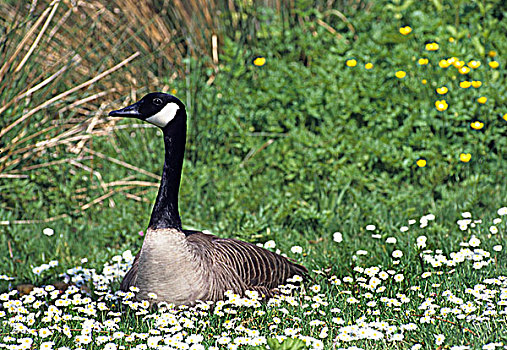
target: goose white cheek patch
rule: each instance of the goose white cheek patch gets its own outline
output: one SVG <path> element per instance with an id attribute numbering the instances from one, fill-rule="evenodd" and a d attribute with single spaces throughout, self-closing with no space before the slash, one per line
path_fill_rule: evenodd
<path id="1" fill-rule="evenodd" d="M 162 128 L 166 126 L 170 121 L 174 119 L 179 108 L 179 106 L 175 103 L 170 103 L 163 107 L 164 108 L 154 115 L 146 119 L 146 121 L 155 125 Z"/>

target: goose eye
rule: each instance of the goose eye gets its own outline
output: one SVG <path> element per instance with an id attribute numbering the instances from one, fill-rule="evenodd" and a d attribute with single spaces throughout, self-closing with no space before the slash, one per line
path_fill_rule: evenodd
<path id="1" fill-rule="evenodd" d="M 156 105 L 160 105 L 162 104 L 162 100 L 159 98 L 155 98 L 153 101 L 154 104 Z"/>

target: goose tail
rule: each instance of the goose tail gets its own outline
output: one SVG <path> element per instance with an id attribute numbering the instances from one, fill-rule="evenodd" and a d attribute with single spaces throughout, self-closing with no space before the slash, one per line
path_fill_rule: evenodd
<path id="1" fill-rule="evenodd" d="M 290 270 L 290 277 L 299 276 L 302 278 L 304 282 L 308 281 L 309 277 L 308 271 L 306 267 L 295 262 L 291 261 Z"/>

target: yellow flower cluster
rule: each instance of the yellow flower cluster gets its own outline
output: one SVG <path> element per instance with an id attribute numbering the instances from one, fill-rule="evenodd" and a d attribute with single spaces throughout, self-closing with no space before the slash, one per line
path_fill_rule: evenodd
<path id="1" fill-rule="evenodd" d="M 459 157 L 460 157 L 460 161 L 464 162 L 465 163 L 466 163 L 470 161 L 472 156 L 471 155 L 470 153 L 461 153 Z"/>
<path id="2" fill-rule="evenodd" d="M 406 72 L 404 71 L 397 71 L 395 74 L 395 76 L 399 79 L 401 79 L 405 77 L 406 76 Z"/>
<path id="3" fill-rule="evenodd" d="M 448 91 L 448 88 L 445 86 L 439 88 L 438 89 L 437 87 L 436 92 L 441 95 L 445 95 Z"/>
<path id="4" fill-rule="evenodd" d="M 417 160 L 416 163 L 417 166 L 423 168 L 421 167 L 425 167 L 427 164 L 427 163 L 426 159 L 422 158 L 421 158 Z"/>
<path id="5" fill-rule="evenodd" d="M 475 60 L 473 60 L 469 62 L 468 65 L 470 68 L 475 69 L 479 67 L 480 67 L 481 63 L 482 62 Z"/>
<path id="6" fill-rule="evenodd" d="M 469 73 L 470 72 L 470 68 L 466 66 L 464 66 L 458 69 L 459 73 L 464 75 Z"/>
<path id="7" fill-rule="evenodd" d="M 450 62 L 449 64 L 448 60 L 441 60 L 439 63 L 440 68 L 443 68 L 444 69 L 449 67 L 450 66 Z"/>
<path id="8" fill-rule="evenodd" d="M 480 81 L 463 81 L 459 83 L 459 84 L 461 88 L 465 88 L 465 89 L 470 87 L 471 86 L 475 88 L 478 88 L 482 86 L 482 82 Z"/>
<path id="9" fill-rule="evenodd" d="M 477 60 L 473 60 L 469 61 L 466 66 L 464 61 L 460 60 L 456 57 L 451 57 L 449 58 L 440 60 L 439 65 L 442 68 L 446 68 L 452 65 L 459 70 L 460 74 L 468 74 L 470 71 L 470 69 L 476 69 L 481 66 L 481 62 Z M 493 69 L 499 68 L 499 63 L 496 61 L 491 61 L 487 64 Z"/>
<path id="10" fill-rule="evenodd" d="M 471 127 L 475 130 L 480 130 L 484 127 L 484 123 L 483 123 L 480 121 L 475 121 L 471 123 Z"/>
<path id="11" fill-rule="evenodd" d="M 412 28 L 409 26 L 404 26 L 406 27 L 401 27 L 399 30 L 399 32 L 403 35 L 407 35 L 411 33 L 412 32 Z"/>
<path id="12" fill-rule="evenodd" d="M 258 57 L 257 57 L 253 60 L 253 64 L 256 66 L 260 67 L 265 65 L 266 61 L 266 58 L 261 56 Z"/>
<path id="13" fill-rule="evenodd" d="M 444 70 L 452 66 L 462 75 L 468 75 L 473 70 L 479 69 L 482 65 L 482 61 L 473 59 L 467 62 L 457 57 L 453 56 L 446 59 L 439 59 L 438 66 Z M 465 80 L 458 83 L 462 89 L 474 88 L 479 88 L 484 84 L 479 80 Z M 435 108 L 440 112 L 448 111 L 449 105 L 446 99 L 439 99 L 434 102 Z M 426 57 L 415 58 L 414 56 L 411 60 L 416 61 L 419 66 L 430 65 L 430 60 Z M 440 49 L 439 44 L 435 42 L 430 42 L 425 45 L 426 51 L 436 51 Z M 449 93 L 449 87 L 445 86 L 437 86 L 435 90 L 438 95 L 443 96 Z M 480 130 L 486 125 L 482 122 L 477 120 L 470 123 L 471 128 L 475 130 Z M 464 163 L 470 162 L 472 155 L 469 153 L 460 153 L 459 160 Z M 394 74 L 397 79 L 403 79 L 407 77 L 407 71 L 403 70 L 397 70 Z M 410 26 L 399 27 L 400 34 L 407 35 L 413 31 Z M 417 167 L 422 168 L 427 167 L 427 160 L 424 158 L 419 158 L 416 162 Z M 354 67 L 359 63 L 354 59 L 350 59 L 345 62 L 348 67 Z M 476 101 L 480 104 L 486 104 L 489 99 L 485 96 L 479 96 Z M 499 67 L 499 63 L 492 59 L 488 64 L 491 69 L 495 69 Z M 363 66 L 368 70 L 373 68 L 373 63 L 367 63 Z M 496 52 L 491 51 L 487 54 L 491 57 L 496 57 Z M 424 85 L 428 84 L 428 79 L 420 79 L 421 83 Z M 501 117 L 507 121 L 507 113 Z M 452 37 L 448 41 L 453 42 Z M 456 79 L 455 75 L 452 79 Z"/>
<path id="14" fill-rule="evenodd" d="M 481 96 L 483 97 L 480 97 L 477 99 L 478 103 L 483 104 L 485 104 L 487 101 L 487 97 Z"/>
<path id="15" fill-rule="evenodd" d="M 471 60 L 466 66 L 464 61 L 460 60 L 456 57 L 451 57 L 447 59 L 443 59 L 439 61 L 439 66 L 444 69 L 447 68 L 452 65 L 457 69 L 458 69 L 459 73 L 464 75 L 469 73 L 471 69 L 475 69 L 480 67 L 481 66 L 481 62 L 476 60 Z"/>
<path id="16" fill-rule="evenodd" d="M 452 57 L 452 62 L 450 62 L 455 68 L 459 69 L 465 66 L 465 62 L 454 57 Z"/>
<path id="17" fill-rule="evenodd" d="M 439 48 L 439 44 L 437 43 L 427 43 L 425 47 L 427 51 L 437 51 Z"/>
<path id="18" fill-rule="evenodd" d="M 349 67 L 356 67 L 358 63 L 356 59 L 348 59 L 346 62 L 346 66 Z M 374 65 L 370 62 L 367 62 L 364 66 L 366 70 L 370 70 L 373 69 Z"/>
<path id="19" fill-rule="evenodd" d="M 446 101 L 444 100 L 438 100 L 435 102 L 435 106 L 438 111 L 444 111 L 448 109 L 448 105 Z"/>
<path id="20" fill-rule="evenodd" d="M 353 59 L 350 59 L 346 61 L 346 65 L 349 67 L 355 67 L 357 64 L 357 60 Z"/>

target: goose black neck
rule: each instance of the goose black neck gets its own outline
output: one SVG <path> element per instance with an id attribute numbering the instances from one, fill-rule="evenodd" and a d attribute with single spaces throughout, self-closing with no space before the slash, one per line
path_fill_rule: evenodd
<path id="1" fill-rule="evenodd" d="M 159 229 L 172 228 L 182 230 L 181 221 L 178 208 L 178 197 L 184 154 L 186 139 L 186 118 L 176 118 L 170 124 L 163 129 L 165 149 L 165 159 L 160 187 L 152 213 L 149 225 L 150 229 Z"/>

